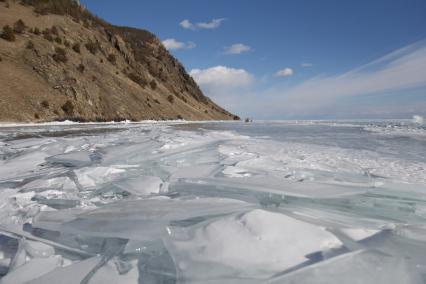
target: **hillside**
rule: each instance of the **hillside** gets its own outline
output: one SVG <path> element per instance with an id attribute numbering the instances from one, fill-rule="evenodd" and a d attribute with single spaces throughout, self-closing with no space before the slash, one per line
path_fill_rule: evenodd
<path id="1" fill-rule="evenodd" d="M 72 0 L 36 0 L 10 1 L 0 0 L 0 25 L 2 29 L 0 41 L 0 121 L 45 121 L 69 119 L 81 121 L 141 120 L 148 119 L 226 120 L 239 118 L 217 105 L 203 94 L 195 82 L 187 73 L 184 68 L 164 47 L 159 39 L 148 31 L 134 28 L 113 26 L 96 17 Z"/>

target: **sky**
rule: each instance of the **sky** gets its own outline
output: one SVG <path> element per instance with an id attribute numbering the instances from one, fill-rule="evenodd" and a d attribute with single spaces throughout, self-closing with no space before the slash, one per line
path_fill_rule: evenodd
<path id="1" fill-rule="evenodd" d="M 416 114 L 426 116 L 426 0 L 420 0 L 308 0 L 174 0 L 130 1 L 81 0 L 82 4 L 95 14 L 113 24 L 147 29 L 157 35 L 169 51 L 179 60 L 205 93 L 220 105 L 242 117 L 251 117 L 257 119 L 342 119 L 365 118 L 409 118 Z"/>

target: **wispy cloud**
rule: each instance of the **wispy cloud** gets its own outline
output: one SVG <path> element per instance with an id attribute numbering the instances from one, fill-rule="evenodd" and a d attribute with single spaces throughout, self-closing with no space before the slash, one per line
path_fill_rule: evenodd
<path id="1" fill-rule="evenodd" d="M 289 68 L 285 68 L 283 69 L 278 71 L 273 75 L 276 77 L 285 77 L 292 76 L 294 73 L 293 69 Z"/>
<path id="2" fill-rule="evenodd" d="M 249 46 L 241 43 L 235 43 L 237 44 L 232 44 L 232 45 L 225 48 L 225 54 L 235 55 L 236 54 L 240 54 L 242 53 L 251 51 L 253 49 Z"/>
<path id="3" fill-rule="evenodd" d="M 184 20 L 179 23 L 180 26 L 185 29 L 195 30 L 206 29 L 215 29 L 219 27 L 225 19 L 226 18 L 219 18 L 217 19 L 213 19 L 209 22 L 199 22 L 194 24 L 192 23 L 187 19 Z"/>
<path id="4" fill-rule="evenodd" d="M 343 98 L 373 94 L 379 94 L 387 92 L 392 92 L 424 86 L 426 86 L 426 47 L 425 42 L 415 44 L 411 45 L 386 55 L 368 64 L 342 74 L 338 74 L 333 76 L 319 77 L 306 81 L 290 89 L 282 90 L 278 95 L 288 108 L 297 112 L 301 110 L 308 112 L 313 109 L 315 109 L 332 104 Z"/>
<path id="5" fill-rule="evenodd" d="M 306 67 L 304 68 L 308 67 L 312 67 L 314 65 L 312 63 L 304 62 L 305 63 L 301 63 L 301 67 Z"/>
<path id="6" fill-rule="evenodd" d="M 226 18 L 222 18 L 218 19 L 213 19 L 212 21 L 208 22 L 201 22 L 196 24 L 196 27 L 202 29 L 213 29 L 218 28 L 225 19 Z"/>
<path id="7" fill-rule="evenodd" d="M 169 50 L 186 49 L 191 49 L 195 47 L 196 46 L 194 42 L 180 42 L 173 38 L 171 38 L 163 41 L 162 42 L 165 48 Z"/>

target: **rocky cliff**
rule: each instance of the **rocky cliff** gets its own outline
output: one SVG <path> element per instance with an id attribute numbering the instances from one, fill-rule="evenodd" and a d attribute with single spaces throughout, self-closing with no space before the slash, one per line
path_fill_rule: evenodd
<path id="1" fill-rule="evenodd" d="M 0 36 L 0 121 L 44 121 L 68 119 L 83 121 L 95 121 L 161 119 L 207 120 L 214 119 L 236 119 L 238 118 L 217 105 L 204 95 L 194 81 L 187 73 L 184 68 L 164 47 L 159 39 L 148 31 L 132 28 L 114 26 L 96 17 L 72 0 L 33 0 L 11 1 L 0 0 L 0 25 L 3 29 Z"/>

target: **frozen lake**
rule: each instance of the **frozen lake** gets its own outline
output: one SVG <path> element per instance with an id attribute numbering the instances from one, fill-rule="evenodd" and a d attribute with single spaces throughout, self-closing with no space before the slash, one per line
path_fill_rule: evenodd
<path id="1" fill-rule="evenodd" d="M 272 122 L 143 123 L 14 125 L 0 127 L 0 283 L 288 283 L 426 283 L 426 127 L 407 121 L 276 121 Z"/>

